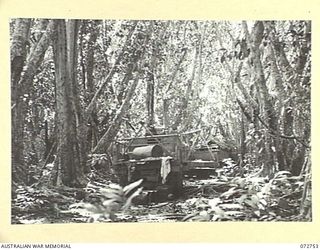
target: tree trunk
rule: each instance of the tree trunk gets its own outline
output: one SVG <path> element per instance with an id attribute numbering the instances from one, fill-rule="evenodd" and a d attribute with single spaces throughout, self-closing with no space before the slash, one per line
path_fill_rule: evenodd
<path id="1" fill-rule="evenodd" d="M 153 73 L 149 73 L 147 84 L 147 96 L 146 100 L 147 112 L 147 126 L 151 128 L 154 124 L 154 77 Z"/>
<path id="2" fill-rule="evenodd" d="M 85 63 L 84 46 L 85 48 L 84 41 L 84 36 L 86 32 L 87 24 L 88 21 L 84 20 L 82 20 L 81 27 L 79 33 L 79 50 L 80 62 L 79 62 L 81 70 L 81 83 L 84 93 L 86 103 L 87 102 L 89 102 L 88 96 L 87 96 L 85 91 L 86 91 L 87 88 L 86 83 L 86 68 L 87 70 Z"/>
<path id="3" fill-rule="evenodd" d="M 287 135 L 292 135 L 292 130 L 288 126 L 288 121 L 291 119 L 287 115 L 289 114 L 285 108 L 285 112 L 284 119 L 281 119 L 282 113 L 282 108 L 283 110 L 285 105 L 284 101 L 287 97 L 287 94 L 285 90 L 282 76 L 280 73 L 275 55 L 274 48 L 269 44 L 269 55 L 268 55 L 270 66 L 270 73 L 274 80 L 276 91 L 277 89 L 278 97 L 279 107 L 277 111 L 277 115 L 280 119 L 279 120 L 284 122 L 284 128 L 282 132 Z M 287 152 L 287 148 L 293 142 L 286 140 L 282 140 L 278 137 L 276 139 L 277 151 L 276 153 L 279 166 L 279 170 L 289 170 L 288 161 L 288 157 L 292 152 L 288 155 Z M 281 131 L 281 127 L 278 129 L 280 134 Z"/>
<path id="4" fill-rule="evenodd" d="M 12 97 L 12 101 L 14 105 L 17 94 L 16 94 L 18 82 L 19 82 L 25 61 L 27 54 L 27 45 L 30 45 L 28 40 L 29 40 L 30 27 L 31 23 L 31 19 L 16 19 L 15 23 L 14 32 L 12 36 L 11 49 L 10 47 L 11 53 L 11 79 Z"/>
<path id="5" fill-rule="evenodd" d="M 31 23 L 31 19 L 16 19 L 15 24 L 14 32 L 12 36 L 11 51 L 11 91 L 12 113 L 12 178 L 14 182 L 19 183 L 21 182 L 26 183 L 26 174 L 24 168 L 24 154 L 23 156 L 24 149 L 23 140 L 24 136 L 23 135 L 24 121 L 21 116 L 22 113 L 21 104 L 19 104 L 23 102 L 23 91 L 18 85 L 26 58 L 27 54 L 27 48 Z"/>
<path id="6" fill-rule="evenodd" d="M 67 186 L 83 186 L 85 183 L 83 172 L 84 166 L 83 167 L 82 151 L 77 131 L 80 122 L 79 117 L 78 108 L 76 103 L 77 99 L 75 86 L 75 82 L 77 50 L 76 45 L 77 39 L 77 21 L 69 21 L 66 29 L 66 20 L 54 20 L 55 25 L 54 56 L 55 67 L 56 89 L 56 93 L 57 131 L 58 135 L 56 167 L 57 171 L 56 182 L 55 184 L 59 185 L 63 184 Z"/>
<path id="7" fill-rule="evenodd" d="M 196 62 L 199 54 L 199 50 L 198 45 L 195 50 L 194 58 L 193 62 L 193 66 L 191 76 L 187 83 L 187 86 L 185 94 L 183 98 L 182 104 L 180 108 L 180 111 L 177 116 L 173 125 L 172 126 L 172 130 L 174 130 L 174 131 L 178 129 L 178 127 L 186 116 L 187 114 L 187 109 L 190 97 L 192 90 L 192 85 L 195 77 L 196 67 L 197 63 Z"/>
<path id="8" fill-rule="evenodd" d="M 99 153 L 106 152 L 112 143 L 112 142 L 119 130 L 122 120 L 123 117 L 128 110 L 129 109 L 130 101 L 131 100 L 137 85 L 139 81 L 139 74 L 137 74 L 127 93 L 126 97 L 121 106 L 115 117 L 106 132 L 98 142 L 96 146 L 93 150 L 94 153 Z"/>
<path id="9" fill-rule="evenodd" d="M 162 93 L 163 104 L 163 108 L 165 108 L 168 110 L 166 111 L 164 110 L 163 109 L 164 122 L 167 124 L 164 124 L 166 129 L 169 129 L 170 123 L 168 117 L 169 119 L 167 112 L 169 110 L 170 103 L 170 99 L 171 99 L 168 93 L 170 91 L 171 87 L 176 79 L 176 77 L 181 66 L 181 65 L 185 58 L 187 53 L 187 49 L 185 47 L 182 52 L 184 52 L 183 53 L 179 61 L 176 66 L 174 71 L 172 75 L 169 83 L 165 89 Z"/>
<path id="10" fill-rule="evenodd" d="M 157 56 L 159 52 L 159 48 L 156 43 L 156 41 L 153 42 L 151 49 L 152 53 L 151 55 L 148 72 L 147 73 L 147 90 L 146 97 L 147 117 L 147 125 L 151 130 L 154 125 L 154 111 L 155 107 L 154 103 L 155 85 L 155 75 L 157 63 Z M 161 38 L 164 34 L 165 30 L 161 33 Z"/>
<path id="11" fill-rule="evenodd" d="M 243 168 L 244 166 L 243 161 L 245 156 L 246 150 L 247 152 L 246 145 L 246 136 L 245 129 L 244 114 L 241 114 L 241 123 L 240 128 L 241 132 L 240 141 L 240 148 L 239 161 L 240 175 L 243 176 Z"/>
<path id="12" fill-rule="evenodd" d="M 86 99 L 90 100 L 93 98 L 94 94 L 94 73 L 93 75 L 95 63 L 94 57 L 95 51 L 95 44 L 98 36 L 98 32 L 97 27 L 98 21 L 94 21 L 93 23 L 92 21 L 92 26 L 90 36 L 88 43 L 88 51 L 86 57 L 86 84 L 87 88 L 86 91 L 86 95 L 89 97 Z M 95 146 L 96 146 L 97 142 L 98 128 L 97 129 L 98 124 L 97 113 L 95 104 L 93 104 L 92 112 L 89 116 L 89 122 L 90 126 L 88 129 L 87 139 L 88 143 L 91 147 L 90 147 L 92 151 Z"/>
<path id="13" fill-rule="evenodd" d="M 200 98 L 199 96 L 202 88 L 203 86 L 203 81 L 202 77 L 203 71 L 205 64 L 204 65 L 202 61 L 203 53 L 204 41 L 207 28 L 207 22 L 206 22 L 199 35 L 200 36 L 199 40 L 198 53 L 198 69 L 196 85 L 192 94 L 191 105 L 193 109 L 191 110 L 187 110 L 186 109 L 187 113 L 184 114 L 182 130 L 186 130 L 191 129 L 195 126 L 197 125 L 193 124 L 192 123 L 192 115 L 189 115 L 188 112 L 195 113 L 198 113 L 200 104 L 199 102 Z M 201 120 L 201 116 L 198 119 L 198 124 L 200 124 Z"/>
<path id="14" fill-rule="evenodd" d="M 263 174 L 268 175 L 273 173 L 275 165 L 274 157 L 273 156 L 279 149 L 278 145 L 279 137 L 274 142 L 270 134 L 270 132 L 278 134 L 278 130 L 277 121 L 275 114 L 276 114 L 267 86 L 264 72 L 263 67 L 261 62 L 260 45 L 262 41 L 264 32 L 264 26 L 262 21 L 255 22 L 250 38 L 247 34 L 247 38 L 250 42 L 251 55 L 252 63 L 258 90 L 261 94 L 261 101 L 263 105 L 264 113 L 267 121 L 268 129 L 271 131 L 266 131 L 265 136 L 265 161 Z M 248 34 L 247 26 L 245 22 L 243 22 L 246 33 Z"/>
<path id="15" fill-rule="evenodd" d="M 168 132 L 169 126 L 170 122 L 169 124 L 169 103 L 168 99 L 163 99 L 163 124 L 166 132 Z"/>

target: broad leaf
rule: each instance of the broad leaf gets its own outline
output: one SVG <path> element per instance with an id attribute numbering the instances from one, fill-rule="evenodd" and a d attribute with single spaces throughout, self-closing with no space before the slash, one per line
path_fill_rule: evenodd
<path id="1" fill-rule="evenodd" d="M 104 196 L 105 199 L 112 199 L 116 200 L 120 202 L 123 200 L 123 193 L 121 189 L 121 191 L 113 189 L 105 188 L 104 189 L 100 189 L 100 193 Z"/>
<path id="2" fill-rule="evenodd" d="M 143 179 L 141 179 L 128 185 L 123 188 L 124 195 L 127 195 L 129 193 L 135 188 L 139 186 L 140 186 L 143 181 Z"/>
<path id="3" fill-rule="evenodd" d="M 124 211 L 128 209 L 131 205 L 133 198 L 137 197 L 142 192 L 143 188 L 144 187 L 141 187 L 139 188 L 128 198 L 123 207 L 122 207 Z"/>

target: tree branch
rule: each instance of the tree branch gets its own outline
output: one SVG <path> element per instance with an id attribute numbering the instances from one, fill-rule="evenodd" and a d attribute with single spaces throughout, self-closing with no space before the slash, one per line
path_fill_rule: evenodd
<path id="1" fill-rule="evenodd" d="M 288 135 L 284 135 L 279 133 L 276 131 L 275 131 L 269 127 L 268 126 L 259 115 L 257 117 L 264 127 L 268 129 L 268 133 L 272 136 L 274 137 L 278 137 L 286 139 L 296 140 L 300 143 L 305 147 L 308 148 L 312 148 L 308 145 L 295 135 L 294 134 L 289 136 Z"/>

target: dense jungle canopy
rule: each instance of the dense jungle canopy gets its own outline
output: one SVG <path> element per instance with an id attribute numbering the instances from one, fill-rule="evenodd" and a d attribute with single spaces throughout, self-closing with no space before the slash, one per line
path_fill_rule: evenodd
<path id="1" fill-rule="evenodd" d="M 25 223 L 32 218 L 41 223 L 77 221 L 73 216 L 79 202 L 85 203 L 84 210 L 100 216 L 94 220 L 107 221 L 137 221 L 136 216 L 139 210 L 145 217 L 141 221 L 150 220 L 150 213 L 156 214 L 162 209 L 168 214 L 167 219 L 176 221 L 257 220 L 311 220 L 311 148 L 310 144 L 311 126 L 311 21 L 250 21 L 234 22 L 226 21 L 158 20 L 143 21 L 135 20 L 98 20 L 24 19 L 10 20 L 11 70 L 12 158 L 12 206 L 14 223 Z M 184 187 L 191 181 L 196 188 L 190 191 L 184 189 L 183 199 L 176 197 L 162 206 L 153 204 L 134 205 L 132 192 L 137 199 L 140 182 L 125 188 L 113 183 L 114 143 L 124 138 L 141 137 L 151 133 L 189 135 L 184 143 L 192 148 L 215 144 L 221 150 L 227 151 L 228 155 L 221 160 L 217 174 L 206 180 L 184 180 Z M 95 197 L 95 201 L 88 199 L 88 192 Z M 110 199 L 110 189 L 114 190 Z M 98 207 L 97 199 L 102 202 Z"/>

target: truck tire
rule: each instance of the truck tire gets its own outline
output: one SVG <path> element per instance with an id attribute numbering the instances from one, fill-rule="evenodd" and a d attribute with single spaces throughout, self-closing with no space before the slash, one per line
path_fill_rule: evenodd
<path id="1" fill-rule="evenodd" d="M 182 195 L 183 187 L 183 182 L 182 173 L 178 172 L 172 172 L 168 175 L 167 180 L 167 184 L 169 187 L 170 191 L 176 198 L 181 196 Z"/>

